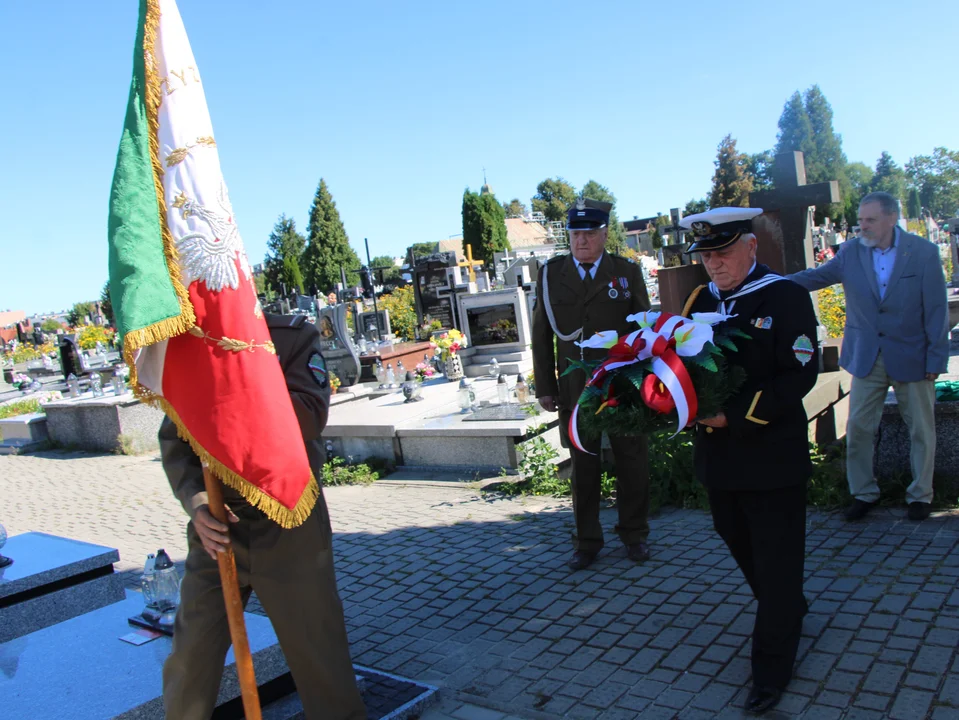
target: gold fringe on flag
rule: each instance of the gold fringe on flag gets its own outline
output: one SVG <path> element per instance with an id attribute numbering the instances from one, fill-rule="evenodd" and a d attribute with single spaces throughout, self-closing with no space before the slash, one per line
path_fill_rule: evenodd
<path id="1" fill-rule="evenodd" d="M 161 234 L 169 276 L 179 301 L 180 309 L 179 315 L 127 333 L 123 338 L 125 359 L 131 370 L 131 384 L 137 385 L 134 355 L 137 350 L 186 332 L 196 324 L 196 317 L 188 292 L 182 281 L 177 249 L 167 223 L 165 196 L 162 180 L 163 171 L 159 151 L 159 123 L 158 114 L 162 98 L 160 79 L 156 71 L 157 65 L 155 50 L 160 17 L 159 0 L 146 0 L 147 8 L 143 43 L 145 82 L 145 102 L 149 131 L 149 143 Z"/>
<path id="2" fill-rule="evenodd" d="M 241 494 L 248 503 L 262 512 L 272 521 L 287 530 L 299 526 L 309 518 L 319 497 L 319 485 L 312 471 L 308 482 L 294 508 L 288 508 L 264 491 L 241 477 L 216 459 L 198 443 L 189 432 L 170 403 L 163 398 L 150 393 L 150 402 L 160 407 L 175 424 L 180 438 L 188 442 L 193 450 L 203 463 L 224 483 Z"/>

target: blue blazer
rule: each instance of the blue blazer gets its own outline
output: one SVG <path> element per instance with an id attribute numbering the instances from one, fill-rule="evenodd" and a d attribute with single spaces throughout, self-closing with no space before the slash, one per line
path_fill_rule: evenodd
<path id="1" fill-rule="evenodd" d="M 948 304 L 945 279 L 937 246 L 925 239 L 896 227 L 896 257 L 885 296 L 881 300 L 871 251 L 857 238 L 844 242 L 836 256 L 821 266 L 787 276 L 811 292 L 841 282 L 845 293 L 846 318 L 840 365 L 856 377 L 865 377 L 870 373 L 880 352 L 888 375 L 898 382 L 913 382 L 923 380 L 926 373 L 945 373 L 948 363 Z"/>

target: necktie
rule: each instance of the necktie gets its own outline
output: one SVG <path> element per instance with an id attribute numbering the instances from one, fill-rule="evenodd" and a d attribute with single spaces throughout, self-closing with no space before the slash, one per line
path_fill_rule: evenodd
<path id="1" fill-rule="evenodd" d="M 580 267 L 584 270 L 583 282 L 584 288 L 588 290 L 592 285 L 593 277 L 592 279 L 591 271 L 594 266 L 594 263 L 580 263 Z"/>

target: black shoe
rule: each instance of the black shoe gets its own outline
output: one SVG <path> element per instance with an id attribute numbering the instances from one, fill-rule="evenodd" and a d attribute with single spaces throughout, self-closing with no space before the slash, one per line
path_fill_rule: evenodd
<path id="1" fill-rule="evenodd" d="M 650 558 L 650 553 L 649 548 L 646 542 L 642 541 L 626 545 L 627 554 L 628 558 L 636 562 L 644 562 Z"/>
<path id="2" fill-rule="evenodd" d="M 570 569 L 575 571 L 584 569 L 590 566 L 593 562 L 598 554 L 597 552 L 579 551 L 575 551 L 567 562 L 567 564 Z"/>
<path id="3" fill-rule="evenodd" d="M 754 715 L 760 715 L 774 707 L 779 703 L 783 691 L 775 688 L 762 687 L 753 685 L 749 693 L 745 706 L 747 712 Z"/>
<path id="4" fill-rule="evenodd" d="M 866 502 L 859 499 L 854 499 L 853 503 L 846 509 L 844 514 L 847 521 L 856 521 L 862 519 L 871 509 L 877 505 L 877 502 Z"/>
<path id="5" fill-rule="evenodd" d="M 908 519 L 915 521 L 921 521 L 927 519 L 930 515 L 931 511 L 931 507 L 930 503 L 920 502 L 913 502 L 908 504 Z"/>

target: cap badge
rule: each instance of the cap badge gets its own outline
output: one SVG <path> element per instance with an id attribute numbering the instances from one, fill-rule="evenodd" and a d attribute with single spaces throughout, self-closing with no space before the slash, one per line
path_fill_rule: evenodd
<path id="1" fill-rule="evenodd" d="M 585 210 L 586 208 L 585 197 L 581 196 L 576 199 L 576 210 Z"/>
<path id="2" fill-rule="evenodd" d="M 694 235 L 699 236 L 706 236 L 712 234 L 712 226 L 710 223 L 703 221 L 698 221 L 691 224 L 691 229 Z"/>

